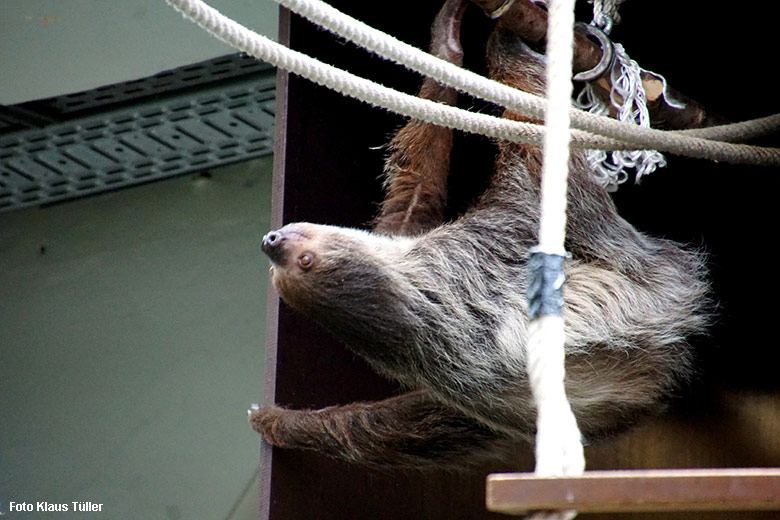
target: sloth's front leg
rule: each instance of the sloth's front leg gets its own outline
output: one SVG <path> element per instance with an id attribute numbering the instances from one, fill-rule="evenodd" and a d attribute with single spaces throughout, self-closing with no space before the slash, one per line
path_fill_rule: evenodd
<path id="1" fill-rule="evenodd" d="M 453 136 L 453 130 L 412 119 L 396 135 L 388 146 L 390 154 L 385 164 L 385 197 L 373 230 L 383 234 L 413 236 L 438 226 L 443 222 L 447 193 L 447 184 Z M 462 64 L 462 49 L 459 42 L 461 19 L 468 0 L 447 0 L 434 21 L 431 31 L 430 53 L 457 65 Z M 418 94 L 419 97 L 454 106 L 457 99 L 457 92 L 426 77 Z"/>
<path id="2" fill-rule="evenodd" d="M 315 410 L 293 410 L 276 407 L 253 407 L 249 412 L 249 422 L 271 445 L 281 448 L 312 450 L 331 457 L 379 469 L 402 468 L 412 469 L 439 468 L 466 468 L 506 453 L 512 444 L 505 435 L 494 431 L 433 399 L 428 392 L 420 390 L 376 402 L 364 402 Z"/>

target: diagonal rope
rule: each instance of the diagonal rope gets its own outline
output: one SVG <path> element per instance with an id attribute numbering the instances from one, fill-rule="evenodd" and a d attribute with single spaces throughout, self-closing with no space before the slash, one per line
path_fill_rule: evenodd
<path id="1" fill-rule="evenodd" d="M 227 44 L 250 55 L 347 96 L 396 113 L 439 125 L 509 141 L 536 144 L 541 144 L 545 132 L 541 126 L 468 111 L 405 94 L 321 62 L 306 55 L 288 48 L 254 32 L 226 17 L 200 0 L 165 0 L 184 16 Z M 627 145 L 620 141 L 579 131 L 573 134 L 572 141 L 577 148 L 589 148 L 624 149 Z"/>
<path id="2" fill-rule="evenodd" d="M 440 125 L 516 142 L 540 143 L 543 130 L 535 125 L 525 123 L 511 122 L 482 114 L 478 114 L 416 98 L 387 88 L 313 59 L 283 46 L 251 31 L 226 17 L 199 0 L 165 0 L 174 8 L 219 39 L 240 50 L 272 64 L 344 94 L 391 111 Z M 572 132 L 572 145 L 578 148 L 623 149 L 647 149 L 652 148 L 688 156 L 733 163 L 764 165 L 780 165 L 780 150 L 775 149 L 726 144 L 693 137 L 695 133 L 663 132 L 647 129 L 654 138 L 646 142 L 628 138 L 633 126 L 575 110 L 573 121 L 584 116 L 589 129 L 598 129 L 600 120 L 611 130 L 602 134 L 614 134 L 619 137 L 607 139 L 580 132 Z M 490 81 L 415 49 L 446 68 L 450 67 L 480 81 Z M 505 97 L 530 95 L 493 81 Z M 768 117 L 764 124 L 773 128 L 780 123 L 780 115 Z M 517 111 L 516 105 L 497 98 L 489 100 Z M 725 127 L 721 132 L 729 133 Z M 538 114 L 538 105 L 536 111 L 529 112 Z"/>
<path id="3" fill-rule="evenodd" d="M 387 59 L 430 77 L 437 81 L 479 98 L 495 103 L 533 119 L 542 119 L 546 105 L 544 99 L 529 93 L 517 90 L 454 65 L 422 51 L 363 23 L 337 10 L 320 0 L 276 0 L 282 5 L 326 29 L 357 44 Z M 728 144 L 698 138 L 697 130 L 682 132 L 666 132 L 650 128 L 643 128 L 606 117 L 571 109 L 572 126 L 591 133 L 610 137 L 629 143 L 624 149 L 644 150 L 653 149 L 693 157 L 740 164 L 751 164 L 780 166 L 780 149 Z M 780 129 L 780 113 L 761 120 L 760 128 L 774 130 Z M 723 125 L 719 133 L 730 137 L 729 125 Z M 745 124 L 737 132 L 744 132 Z"/>

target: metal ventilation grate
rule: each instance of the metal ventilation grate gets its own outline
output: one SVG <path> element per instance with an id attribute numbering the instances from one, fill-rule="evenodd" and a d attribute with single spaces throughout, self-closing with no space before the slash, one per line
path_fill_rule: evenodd
<path id="1" fill-rule="evenodd" d="M 0 211 L 64 200 L 218 166 L 271 154 L 274 116 L 275 70 L 238 54 L 128 83 L 22 105 L 5 112 L 15 115 L 14 127 L 55 120 L 42 127 L 0 131 Z M 169 82 L 160 83 L 160 78 L 175 78 Z"/>
<path id="2" fill-rule="evenodd" d="M 54 110 L 60 114 L 73 114 L 128 101 L 136 101 L 142 98 L 188 89 L 199 86 L 213 84 L 234 78 L 265 73 L 272 69 L 268 65 L 244 54 L 234 54 L 162 72 L 152 76 L 123 83 L 105 86 L 93 90 L 51 98 L 44 103 L 36 102 L 38 112 L 46 105 L 49 110 Z"/>

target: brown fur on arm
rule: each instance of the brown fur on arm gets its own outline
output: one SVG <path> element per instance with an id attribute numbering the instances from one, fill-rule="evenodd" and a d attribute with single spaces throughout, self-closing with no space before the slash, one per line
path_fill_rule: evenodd
<path id="1" fill-rule="evenodd" d="M 398 132 L 388 146 L 390 153 L 385 166 L 385 183 L 386 195 L 374 227 L 375 232 L 391 235 L 416 235 L 442 224 L 447 194 L 447 183 L 453 135 L 452 130 L 417 120 L 412 120 Z M 462 50 L 459 43 L 460 21 L 468 0 L 447 0 L 437 16 L 432 27 L 430 53 L 457 65 L 462 64 Z M 427 99 L 454 106 L 458 92 L 426 78 L 418 94 L 420 98 Z"/>
<path id="2" fill-rule="evenodd" d="M 507 438 L 435 400 L 425 391 L 414 391 L 381 401 L 368 403 L 363 402 L 325 408 L 320 410 L 293 410 L 276 407 L 253 409 L 250 414 L 250 424 L 272 445 L 282 448 L 314 450 L 332 457 L 379 469 L 398 468 L 416 469 L 425 468 L 464 468 L 495 458 L 510 446 Z"/>

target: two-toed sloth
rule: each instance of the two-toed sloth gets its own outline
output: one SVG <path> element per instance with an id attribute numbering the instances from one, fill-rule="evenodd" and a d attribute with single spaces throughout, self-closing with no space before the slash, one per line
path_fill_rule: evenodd
<path id="1" fill-rule="evenodd" d="M 272 282 L 283 300 L 324 327 L 383 375 L 401 383 L 409 392 L 383 401 L 336 406 L 320 410 L 294 410 L 272 407 L 250 409 L 250 423 L 272 446 L 312 450 L 370 466 L 395 467 L 461 466 L 487 458 L 509 445 L 532 438 L 535 414 L 526 372 L 527 316 L 526 263 L 538 233 L 541 152 L 537 146 L 501 142 L 490 185 L 470 210 L 452 222 L 443 222 L 452 136 L 449 130 L 413 120 L 392 140 L 386 168 L 386 196 L 373 232 L 297 222 L 265 235 L 262 247 L 272 262 Z M 687 338 L 702 331 L 708 320 L 706 272 L 699 254 L 674 242 L 643 235 L 618 215 L 609 194 L 597 182 L 581 153 L 571 154 L 566 247 L 572 258 L 565 262 L 566 391 L 584 436 L 601 435 L 659 409 L 670 394 L 691 375 L 692 354 Z M 526 91 L 542 92 L 542 64 L 523 53 L 514 36 L 496 29 L 487 48 L 492 78 Z M 461 59 L 457 36 L 465 0 L 448 0 L 433 25 L 431 52 L 458 64 Z M 456 93 L 427 79 L 419 95 L 452 105 Z"/>

